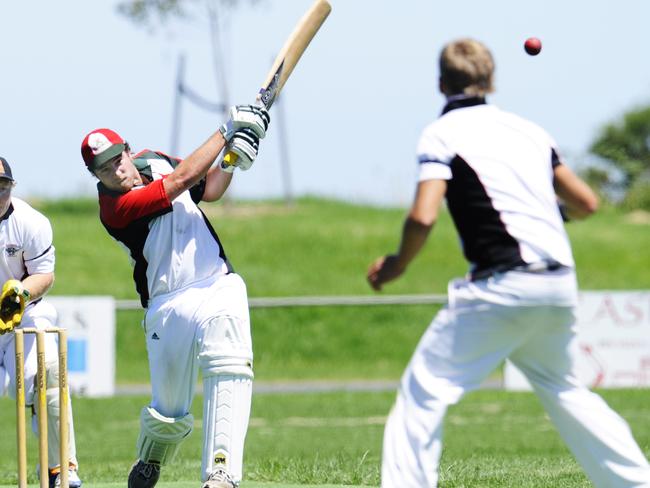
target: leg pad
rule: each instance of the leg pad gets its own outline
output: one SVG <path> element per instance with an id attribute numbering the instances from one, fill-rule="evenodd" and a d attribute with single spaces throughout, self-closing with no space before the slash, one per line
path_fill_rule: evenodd
<path id="1" fill-rule="evenodd" d="M 193 416 L 189 413 L 182 417 L 173 418 L 164 416 L 150 406 L 142 409 L 140 418 L 141 428 L 137 444 L 138 457 L 145 463 L 154 463 L 165 465 L 174 458 L 183 440 L 192 432 L 194 420 Z"/>

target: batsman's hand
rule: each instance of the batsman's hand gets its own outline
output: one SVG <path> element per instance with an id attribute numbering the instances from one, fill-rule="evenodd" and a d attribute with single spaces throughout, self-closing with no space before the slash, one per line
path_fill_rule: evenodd
<path id="1" fill-rule="evenodd" d="M 377 291 L 381 291 L 383 284 L 393 280 L 402 275 L 406 268 L 400 264 L 397 255 L 387 255 L 377 259 L 370 267 L 367 274 L 367 280 L 372 288 Z"/>
<path id="2" fill-rule="evenodd" d="M 222 161 L 221 166 L 222 171 L 232 173 L 236 167 L 244 171 L 249 169 L 252 165 L 258 153 L 259 145 L 259 139 L 253 130 L 246 128 L 235 133 L 226 148 L 227 151 L 236 154 L 235 163 L 230 165 Z"/>
<path id="3" fill-rule="evenodd" d="M 15 329 L 13 328 L 20 324 L 26 306 L 30 298 L 29 291 L 25 289 L 20 280 L 10 279 L 3 286 L 0 295 L 0 335 Z"/>
<path id="4" fill-rule="evenodd" d="M 264 139 L 270 121 L 270 116 L 268 112 L 264 107 L 256 105 L 238 105 L 232 107 L 229 112 L 229 118 L 219 129 L 225 140 L 229 143 L 235 134 L 242 129 L 250 129 L 255 133 L 258 139 Z"/>

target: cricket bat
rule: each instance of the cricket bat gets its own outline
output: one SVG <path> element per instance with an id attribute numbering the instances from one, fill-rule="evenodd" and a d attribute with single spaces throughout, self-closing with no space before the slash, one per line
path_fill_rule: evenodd
<path id="1" fill-rule="evenodd" d="M 307 47 L 331 11 L 331 6 L 327 0 L 316 0 L 311 7 L 303 16 L 297 24 L 276 58 L 262 86 L 256 99 L 256 103 L 263 106 L 268 110 L 272 105 L 281 90 Z M 238 156 L 230 151 L 224 156 L 223 163 L 227 165 L 235 165 Z"/>

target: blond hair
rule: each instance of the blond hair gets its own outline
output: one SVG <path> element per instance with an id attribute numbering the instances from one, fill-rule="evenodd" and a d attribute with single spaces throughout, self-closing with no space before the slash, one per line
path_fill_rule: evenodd
<path id="1" fill-rule="evenodd" d="M 480 42 L 473 39 L 465 38 L 450 42 L 441 51 L 439 62 L 441 87 L 446 95 L 457 95 L 462 94 L 472 96 L 483 96 L 494 91 L 493 82 L 493 75 L 495 67 L 493 58 L 487 47 Z"/>

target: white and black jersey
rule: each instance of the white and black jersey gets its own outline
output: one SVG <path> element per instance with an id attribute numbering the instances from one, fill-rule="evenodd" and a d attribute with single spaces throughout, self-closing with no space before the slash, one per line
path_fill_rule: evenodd
<path id="1" fill-rule="evenodd" d="M 553 185 L 553 168 L 561 163 L 553 140 L 541 127 L 516 115 L 503 111 L 479 98 L 463 98 L 448 103 L 439 119 L 425 128 L 418 143 L 419 181 L 442 179 L 447 180 L 447 204 L 460 237 L 465 256 L 470 263 L 472 277 L 488 276 L 492 271 L 504 271 L 527 263 L 552 262 L 569 267 L 575 266 L 570 246 L 564 227 Z"/>
<path id="2" fill-rule="evenodd" d="M 125 247 L 131 258 L 134 269 L 133 276 L 143 307 L 147 307 L 150 298 L 181 289 L 209 277 L 233 272 L 218 237 L 207 218 L 197 205 L 203 195 L 205 184 L 204 180 L 170 202 L 163 185 L 163 180 L 180 161 L 159 152 L 145 150 L 134 156 L 134 163 L 145 183 L 126 193 L 113 192 L 98 182 L 100 219 L 110 235 Z"/>

